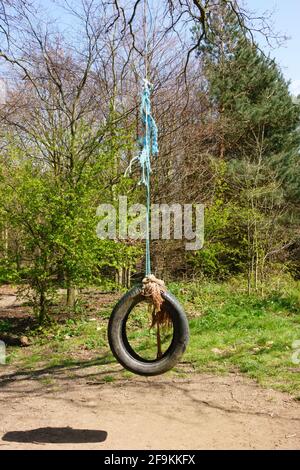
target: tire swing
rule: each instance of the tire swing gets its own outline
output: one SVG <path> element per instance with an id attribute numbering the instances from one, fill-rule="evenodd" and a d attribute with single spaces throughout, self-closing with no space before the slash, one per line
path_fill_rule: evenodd
<path id="1" fill-rule="evenodd" d="M 180 359 L 186 348 L 189 338 L 189 326 L 184 310 L 175 297 L 167 290 L 163 281 L 156 278 L 151 272 L 150 245 L 150 218 L 151 204 L 150 191 L 151 155 L 158 155 L 158 130 L 154 119 L 151 113 L 151 98 L 152 86 L 148 79 L 147 67 L 148 47 L 146 10 L 149 6 L 147 0 L 144 0 L 145 36 L 146 49 L 145 58 L 146 77 L 144 80 L 140 112 L 144 130 L 143 147 L 139 154 L 131 162 L 126 173 L 131 171 L 132 164 L 137 161 L 141 167 L 142 175 L 140 183 L 146 187 L 147 205 L 146 230 L 146 275 L 141 284 L 134 287 L 121 298 L 113 310 L 108 327 L 108 338 L 111 350 L 116 359 L 124 368 L 138 375 L 151 376 L 162 374 L 173 368 Z"/>
<path id="2" fill-rule="evenodd" d="M 147 275 L 143 281 L 143 285 L 137 285 L 125 294 L 118 302 L 113 311 L 109 321 L 108 332 L 108 336 L 110 347 L 115 357 L 122 366 L 128 370 L 138 375 L 151 376 L 162 374 L 173 368 L 180 359 L 186 348 L 189 338 L 189 330 L 187 318 L 182 307 L 174 296 L 164 288 L 161 281 L 157 279 L 152 275 Z M 148 351 L 144 348 L 137 350 L 133 347 L 128 330 L 128 325 L 132 326 L 135 322 L 135 317 L 132 322 L 130 319 L 132 313 L 136 307 L 145 303 L 152 308 L 152 318 L 148 325 L 148 331 L 152 331 L 156 327 L 156 349 L 149 345 L 148 358 L 144 353 Z M 132 334 L 133 338 L 137 335 L 135 330 Z M 157 356 L 153 358 L 149 357 L 151 353 Z M 141 338 L 137 337 L 137 344 Z M 164 334 L 164 330 L 167 330 L 167 334 Z M 139 323 L 135 328 L 139 328 Z"/>

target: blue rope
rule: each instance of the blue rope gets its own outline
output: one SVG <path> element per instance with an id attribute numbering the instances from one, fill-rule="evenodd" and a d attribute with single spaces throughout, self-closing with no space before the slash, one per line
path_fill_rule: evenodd
<path id="1" fill-rule="evenodd" d="M 135 161 L 140 163 L 142 175 L 141 176 L 140 184 L 145 185 L 146 189 L 147 202 L 146 223 L 146 276 L 151 274 L 150 234 L 151 201 L 150 187 L 151 165 L 151 156 L 158 155 L 159 151 L 158 142 L 158 128 L 152 115 L 151 106 L 151 101 L 152 85 L 146 78 L 144 81 L 140 110 L 141 118 L 144 128 L 144 135 L 142 139 L 142 148 L 138 156 L 134 157 L 131 161 L 125 175 L 129 172 L 131 172 L 132 165 Z"/>

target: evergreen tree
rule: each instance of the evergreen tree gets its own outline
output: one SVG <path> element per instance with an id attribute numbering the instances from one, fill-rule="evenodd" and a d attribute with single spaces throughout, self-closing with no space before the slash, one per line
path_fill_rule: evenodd
<path id="1" fill-rule="evenodd" d="M 297 149 L 299 144 L 299 136 L 296 132 L 299 121 L 299 107 L 293 100 L 289 92 L 288 85 L 276 63 L 261 52 L 256 44 L 252 43 L 244 36 L 241 25 L 236 23 L 236 19 L 224 8 L 222 14 L 215 19 L 218 24 L 215 30 L 220 32 L 217 40 L 211 41 L 208 37 L 208 43 L 203 45 L 200 52 L 204 65 L 212 107 L 218 117 L 220 140 L 223 146 L 221 155 L 227 158 L 238 158 L 244 155 L 250 156 L 257 145 L 257 141 L 263 138 L 264 144 L 263 153 L 269 156 Z"/>
<path id="2" fill-rule="evenodd" d="M 215 259 L 213 265 L 216 274 L 248 270 L 249 291 L 254 282 L 255 287 L 264 279 L 268 264 L 274 253 L 279 254 L 293 236 L 293 232 L 288 214 L 289 209 L 285 181 L 286 180 L 283 162 L 290 169 L 290 162 L 298 155 L 299 143 L 299 106 L 295 104 L 289 92 L 288 85 L 276 63 L 261 52 L 256 45 L 251 43 L 243 34 L 242 25 L 237 23 L 225 6 L 215 18 L 217 35 L 213 42 L 209 37 L 199 52 L 207 82 L 207 89 L 211 103 L 211 120 L 215 130 L 212 142 L 212 148 L 217 149 L 214 154 L 214 159 L 223 161 L 222 174 L 216 172 L 216 185 L 212 207 L 218 206 L 218 211 L 226 211 L 226 224 L 210 237 L 209 218 L 207 222 L 206 248 L 199 256 L 202 261 L 202 270 L 207 271 L 207 260 Z M 221 248 L 219 254 L 216 243 Z M 222 197 L 220 201 L 220 184 Z"/>

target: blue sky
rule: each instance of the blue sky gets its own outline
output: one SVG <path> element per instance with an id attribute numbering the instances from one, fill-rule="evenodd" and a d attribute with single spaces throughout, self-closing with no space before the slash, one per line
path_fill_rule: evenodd
<path id="1" fill-rule="evenodd" d="M 291 80 L 291 91 L 295 94 L 300 94 L 300 0 L 244 0 L 249 9 L 256 11 L 261 14 L 267 10 L 274 11 L 273 18 L 274 30 L 289 37 L 289 39 L 284 46 L 270 51 L 271 55 L 275 57 L 283 72 L 286 79 Z M 261 41 L 261 45 L 266 49 L 264 41 Z"/>
<path id="2" fill-rule="evenodd" d="M 286 79 L 291 81 L 291 91 L 295 94 L 300 94 L 300 5 L 300 0 L 240 0 L 250 11 L 255 11 L 260 15 L 267 11 L 274 11 L 272 19 L 274 31 L 290 37 L 288 41 L 278 49 L 269 50 L 264 40 L 260 38 L 261 47 L 275 57 L 283 72 Z M 61 22 L 65 22 L 67 18 L 64 12 L 54 6 L 51 0 L 39 0 L 44 7 L 51 5 L 50 10 Z M 154 4 L 162 0 L 152 0 Z M 75 5 L 77 2 L 73 0 Z"/>

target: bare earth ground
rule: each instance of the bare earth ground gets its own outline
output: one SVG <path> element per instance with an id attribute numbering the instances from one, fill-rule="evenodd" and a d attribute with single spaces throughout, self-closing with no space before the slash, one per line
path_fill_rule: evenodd
<path id="1" fill-rule="evenodd" d="M 54 369 L 43 369 L 33 372 L 17 372 L 10 366 L 0 367 L 0 450 L 13 449 L 174 449 L 182 450 L 197 449 L 300 449 L 300 404 L 286 394 L 260 388 L 256 383 L 236 374 L 225 376 L 199 375 L 188 369 L 189 378 L 175 378 L 170 375 L 154 378 L 136 378 L 124 379 L 120 373 L 121 369 L 117 364 L 101 365 L 101 359 L 98 365 L 90 365 L 88 361 L 74 367 L 58 367 Z M 0 307 L 9 307 L 15 299 L 2 298 Z M 109 374 L 115 378 L 114 382 L 106 383 L 104 379 Z"/>
<path id="2" fill-rule="evenodd" d="M 24 375 L 14 375 L 13 371 L 5 369 L 1 372 L 0 423 L 0 450 L 9 449 L 200 449 L 300 449 L 300 406 L 287 395 L 259 388 L 256 384 L 237 375 L 224 377 L 203 375 L 194 375 L 189 379 L 158 378 L 121 380 L 110 384 L 101 381 L 101 365 L 74 370 L 58 370 L 50 375 L 53 381 L 50 386 L 42 383 L 50 374 Z M 119 366 L 112 366 L 111 373 L 119 371 Z"/>

